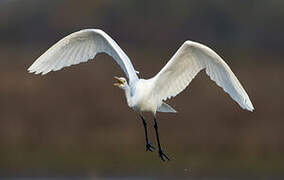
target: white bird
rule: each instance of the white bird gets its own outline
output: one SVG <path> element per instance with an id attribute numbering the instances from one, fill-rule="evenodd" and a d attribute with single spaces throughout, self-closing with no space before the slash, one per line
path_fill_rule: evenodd
<path id="1" fill-rule="evenodd" d="M 138 112 L 142 120 L 145 129 L 146 145 L 146 151 L 153 151 L 154 147 L 148 140 L 147 129 L 147 124 L 141 113 L 147 111 L 152 112 L 154 116 L 154 125 L 157 139 L 159 156 L 163 161 L 170 159 L 163 152 L 160 143 L 158 131 L 158 127 L 156 117 L 156 112 L 177 112 L 163 101 L 174 97 L 185 89 L 196 75 L 204 68 L 209 77 L 235 100 L 242 108 L 251 111 L 255 110 L 246 92 L 234 74 L 221 57 L 208 47 L 199 43 L 187 40 L 183 44 L 169 61 L 162 69 L 162 70 L 153 77 L 149 79 L 139 79 L 137 73 L 128 57 L 113 39 L 103 31 L 98 29 L 86 29 L 71 34 L 62 39 L 50 48 L 35 61 L 28 69 L 29 72 L 37 74 L 46 74 L 51 71 L 56 71 L 68 66 L 84 62 L 94 58 L 97 53 L 105 53 L 111 56 L 120 66 L 128 79 L 128 84 L 125 78 L 121 77 L 115 77 L 118 81 L 114 85 L 124 90 L 128 106 Z"/>

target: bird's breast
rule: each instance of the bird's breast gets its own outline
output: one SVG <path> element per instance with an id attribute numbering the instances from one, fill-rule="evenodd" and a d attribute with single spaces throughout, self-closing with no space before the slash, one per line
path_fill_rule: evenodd
<path id="1" fill-rule="evenodd" d="M 132 103 L 133 107 L 132 107 L 135 111 L 142 112 L 148 111 L 149 112 L 155 112 L 157 108 L 157 104 L 152 96 L 152 90 L 151 83 L 147 80 L 141 79 L 136 85 L 136 86 L 132 99 Z"/>

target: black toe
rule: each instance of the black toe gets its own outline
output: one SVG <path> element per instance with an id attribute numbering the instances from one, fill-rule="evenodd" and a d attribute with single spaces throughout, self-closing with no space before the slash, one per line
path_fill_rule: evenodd
<path id="1" fill-rule="evenodd" d="M 150 142 L 146 144 L 146 151 L 148 151 L 152 152 L 156 149 L 155 148 L 152 144 L 151 142 Z"/>
<path id="2" fill-rule="evenodd" d="M 164 154 L 162 150 L 159 150 L 159 156 L 161 159 L 161 160 L 165 162 L 167 159 L 169 161 L 170 160 L 168 156 L 165 154 Z"/>

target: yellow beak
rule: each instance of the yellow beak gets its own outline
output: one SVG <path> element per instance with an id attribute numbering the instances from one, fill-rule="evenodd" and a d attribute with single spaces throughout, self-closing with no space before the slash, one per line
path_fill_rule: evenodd
<path id="1" fill-rule="evenodd" d="M 118 78 L 119 77 L 114 76 L 114 78 L 119 82 L 112 84 L 115 86 L 119 86 L 124 83 L 123 82 L 123 81 Z"/>

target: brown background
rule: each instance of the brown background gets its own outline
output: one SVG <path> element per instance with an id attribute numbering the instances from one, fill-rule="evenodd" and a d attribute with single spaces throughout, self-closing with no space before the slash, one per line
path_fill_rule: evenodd
<path id="1" fill-rule="evenodd" d="M 79 1 L 1 0 L 0 6 L 0 176 L 52 176 L 56 175 L 77 176 L 135 176 L 158 177 L 162 176 L 191 177 L 216 176 L 241 177 L 279 177 L 283 175 L 284 165 L 283 76 L 284 2 L 275 0 L 225 1 L 135 1 Z M 256 109 L 253 113 L 242 110 L 238 105 L 202 72 L 195 78 L 186 90 L 168 102 L 180 113 L 174 114 L 158 114 L 161 140 L 165 150 L 172 160 L 168 163 L 161 163 L 156 153 L 145 153 L 143 127 L 138 115 L 127 107 L 122 91 L 112 86 L 114 76 L 125 76 L 109 55 L 100 54 L 92 61 L 41 76 L 27 73 L 26 69 L 33 63 L 36 58 L 61 38 L 73 32 L 85 28 L 101 28 L 114 38 L 131 59 L 135 67 L 140 73 L 140 77 L 149 78 L 156 74 L 166 63 L 182 43 L 188 39 L 198 41 L 208 45 L 221 55 L 230 66 L 248 93 Z M 155 144 L 154 131 L 151 127 L 150 133 L 151 141 Z M 146 117 L 152 128 L 152 117 L 148 113 Z"/>

